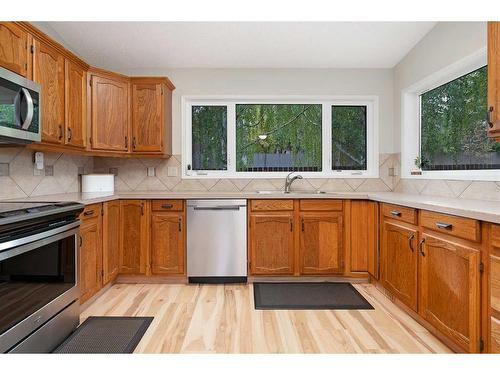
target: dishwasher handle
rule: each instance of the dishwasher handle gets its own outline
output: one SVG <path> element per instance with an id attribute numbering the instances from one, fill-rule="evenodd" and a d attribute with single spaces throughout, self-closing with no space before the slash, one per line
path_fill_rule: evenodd
<path id="1" fill-rule="evenodd" d="M 244 207 L 245 206 L 237 205 L 222 205 L 220 206 L 190 206 L 195 210 L 218 210 L 216 211 L 226 210 L 239 211 L 240 207 Z"/>

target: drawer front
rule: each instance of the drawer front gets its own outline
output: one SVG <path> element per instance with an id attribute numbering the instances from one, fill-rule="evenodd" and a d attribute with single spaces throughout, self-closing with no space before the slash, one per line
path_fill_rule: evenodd
<path id="1" fill-rule="evenodd" d="M 292 211 L 294 206 L 293 200 L 277 199 L 271 199 L 267 200 L 252 200 L 250 206 L 252 211 Z"/>
<path id="2" fill-rule="evenodd" d="M 97 216 L 101 215 L 102 205 L 101 203 L 97 204 L 94 204 L 85 206 L 84 210 L 80 215 L 80 220 L 84 221 L 89 219 L 99 217 Z"/>
<path id="3" fill-rule="evenodd" d="M 500 354 L 500 320 L 494 319 L 496 318 L 491 318 L 491 353 Z"/>
<path id="4" fill-rule="evenodd" d="M 382 215 L 388 217 L 405 222 L 416 225 L 417 223 L 417 210 L 413 208 L 383 203 L 381 209 Z"/>
<path id="5" fill-rule="evenodd" d="M 182 200 L 153 200 L 152 203 L 152 210 L 155 211 L 183 211 L 184 209 L 184 201 Z"/>
<path id="6" fill-rule="evenodd" d="M 460 238 L 477 242 L 480 241 L 480 222 L 476 220 L 467 218 L 433 212 L 431 211 L 422 210 L 420 215 L 421 225 L 429 229 L 455 236 Z"/>
<path id="7" fill-rule="evenodd" d="M 303 211 L 342 211 L 343 207 L 343 203 L 342 200 L 324 199 L 301 199 L 300 202 L 300 210 Z"/>

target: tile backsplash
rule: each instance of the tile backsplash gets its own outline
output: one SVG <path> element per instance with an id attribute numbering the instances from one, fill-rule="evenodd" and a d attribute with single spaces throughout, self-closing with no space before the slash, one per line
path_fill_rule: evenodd
<path id="1" fill-rule="evenodd" d="M 0 199 L 8 199 L 49 194 L 79 192 L 79 173 L 115 173 L 115 191 L 200 191 L 229 192 L 283 189 L 284 179 L 181 179 L 181 155 L 176 155 L 168 159 L 155 159 L 145 158 L 131 159 L 92 157 L 55 153 L 45 153 L 45 170 L 39 175 L 34 175 L 33 151 L 23 147 L 1 147 L 0 152 Z M 416 194 L 449 197 L 457 197 L 500 201 L 500 181 L 426 180 L 400 179 L 400 153 L 379 155 L 380 179 L 363 179 L 357 178 L 347 179 L 307 179 L 297 180 L 293 186 L 293 190 L 318 190 L 344 192 L 392 191 Z M 148 176 L 148 167 L 155 167 L 155 176 Z M 391 169 L 397 176 L 392 176 Z"/>

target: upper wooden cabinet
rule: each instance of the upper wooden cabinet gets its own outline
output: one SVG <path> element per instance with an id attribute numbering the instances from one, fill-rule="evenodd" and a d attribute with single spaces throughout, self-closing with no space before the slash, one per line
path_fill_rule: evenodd
<path id="1" fill-rule="evenodd" d="M 343 238 L 342 212 L 320 212 L 301 212 L 300 217 L 300 273 L 305 275 L 342 273 Z"/>
<path id="2" fill-rule="evenodd" d="M 119 273 L 128 274 L 147 274 L 149 238 L 149 227 L 148 206 L 149 202 L 144 200 L 122 200 L 120 203 L 120 242 Z"/>
<path id="3" fill-rule="evenodd" d="M 90 104 L 91 108 L 91 139 L 90 146 L 92 150 L 107 151 L 119 151 L 123 152 L 129 149 L 128 129 L 129 113 L 129 85 L 126 79 L 118 76 L 92 71 L 90 74 L 91 98 Z"/>
<path id="4" fill-rule="evenodd" d="M 249 244 L 250 266 L 250 273 L 254 275 L 291 275 L 294 271 L 294 221 L 293 212 L 258 212 L 249 214 Z"/>
<path id="5" fill-rule="evenodd" d="M 0 66 L 10 70 L 22 76 L 27 77 L 28 69 L 28 53 L 29 49 L 28 42 L 28 33 L 13 22 L 0 22 Z"/>
<path id="6" fill-rule="evenodd" d="M 480 251 L 462 243 L 456 242 L 443 235 L 423 233 L 419 251 L 420 251 L 420 314 L 440 332 L 457 344 L 466 352 L 480 352 L 479 342 L 480 334 Z"/>
<path id="7" fill-rule="evenodd" d="M 65 61 L 63 55 L 53 47 L 36 39 L 34 40 L 33 63 L 33 80 L 41 85 L 41 112 L 42 142 L 53 144 L 64 144 L 65 115 Z"/>
<path id="8" fill-rule="evenodd" d="M 132 152 L 145 153 L 171 154 L 171 92 L 172 88 L 165 79 L 150 77 L 131 77 L 132 107 L 131 115 L 132 117 Z"/>
<path id="9" fill-rule="evenodd" d="M 498 141 L 500 141 L 500 22 L 488 22 L 488 99 L 489 121 L 489 136 L 494 138 Z"/>
<path id="10" fill-rule="evenodd" d="M 86 103 L 87 97 L 86 92 L 87 80 L 86 71 L 79 65 L 66 58 L 65 63 L 65 144 L 71 146 L 85 149 L 87 144 L 86 130 L 87 126 L 86 119 Z"/>

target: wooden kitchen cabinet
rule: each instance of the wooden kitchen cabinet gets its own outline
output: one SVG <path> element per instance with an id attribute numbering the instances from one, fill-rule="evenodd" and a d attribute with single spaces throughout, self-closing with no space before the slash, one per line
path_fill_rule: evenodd
<path id="1" fill-rule="evenodd" d="M 488 96 L 489 124 L 488 135 L 493 138 L 495 138 L 497 142 L 500 141 L 500 22 L 488 22 Z"/>
<path id="2" fill-rule="evenodd" d="M 145 200 L 120 200 L 120 245 L 119 268 L 119 273 L 128 274 L 147 274 L 149 238 L 149 206 L 149 202 Z"/>
<path id="3" fill-rule="evenodd" d="M 439 234 L 423 233 L 419 248 L 420 256 L 420 288 L 419 311 L 426 321 L 433 325 L 439 332 L 454 342 L 465 352 L 479 352 L 480 324 L 480 251 L 448 236 Z"/>
<path id="4" fill-rule="evenodd" d="M 185 240 L 186 236 L 185 227 L 185 216 L 184 212 L 154 212 L 152 215 L 151 230 L 151 270 L 152 274 L 169 275 L 181 275 L 185 274 Z"/>
<path id="5" fill-rule="evenodd" d="M 87 144 L 87 135 L 86 108 L 87 94 L 86 89 L 87 81 L 86 70 L 71 60 L 65 59 L 65 144 L 69 146 L 85 149 Z"/>
<path id="6" fill-rule="evenodd" d="M 490 273 L 490 281 L 489 279 L 490 289 L 489 293 L 490 301 L 490 309 L 489 313 L 490 319 L 490 352 L 493 353 L 500 354 L 500 225 L 491 224 L 490 241 L 490 265 L 489 269 Z"/>
<path id="7" fill-rule="evenodd" d="M 90 145 L 92 150 L 103 151 L 115 151 L 126 152 L 129 148 L 128 130 L 129 128 L 129 83 L 127 78 L 93 69 L 90 73 L 90 89 L 91 137 Z"/>
<path id="8" fill-rule="evenodd" d="M 131 114 L 132 118 L 131 122 L 132 144 L 132 152 L 144 153 L 171 154 L 171 134 L 172 130 L 171 109 L 171 94 L 173 86 L 167 79 L 159 77 L 132 77 L 131 80 L 132 109 Z"/>
<path id="9" fill-rule="evenodd" d="M 254 212 L 249 215 L 249 245 L 250 273 L 254 275 L 292 275 L 294 271 L 294 219 L 293 212 L 279 212 Z"/>
<path id="10" fill-rule="evenodd" d="M 342 212 L 300 212 L 300 247 L 299 251 L 300 257 L 300 273 L 303 275 L 311 275 L 320 274 L 322 275 L 342 273 L 343 269 L 342 259 L 343 249 L 343 243 L 342 239 L 343 235 Z"/>
<path id="11" fill-rule="evenodd" d="M 400 300 L 415 311 L 417 311 L 418 289 L 418 257 L 417 244 L 418 234 L 417 229 L 409 226 L 403 222 L 392 221 L 389 219 L 382 219 L 381 242 L 380 246 L 382 262 L 381 267 L 381 281 L 384 286 Z"/>
<path id="12" fill-rule="evenodd" d="M 27 77 L 28 69 L 28 33 L 13 22 L 0 22 L 0 66 L 12 71 L 22 76 Z"/>
<path id="13" fill-rule="evenodd" d="M 86 206 L 84 212 L 79 216 L 82 223 L 80 229 L 80 261 L 79 276 L 80 298 L 80 305 L 85 302 L 101 289 L 102 285 L 102 227 L 101 204 Z"/>
<path id="14" fill-rule="evenodd" d="M 65 115 L 65 61 L 63 55 L 53 47 L 36 39 L 34 40 L 33 63 L 33 80 L 41 85 L 41 94 L 42 142 L 46 143 L 59 145 L 64 143 Z"/>
<path id="15" fill-rule="evenodd" d="M 118 274 L 119 268 L 120 250 L 119 246 L 120 240 L 120 200 L 113 200 L 115 201 L 103 202 L 103 236 L 102 234 L 103 241 L 103 285 L 115 280 Z"/>

